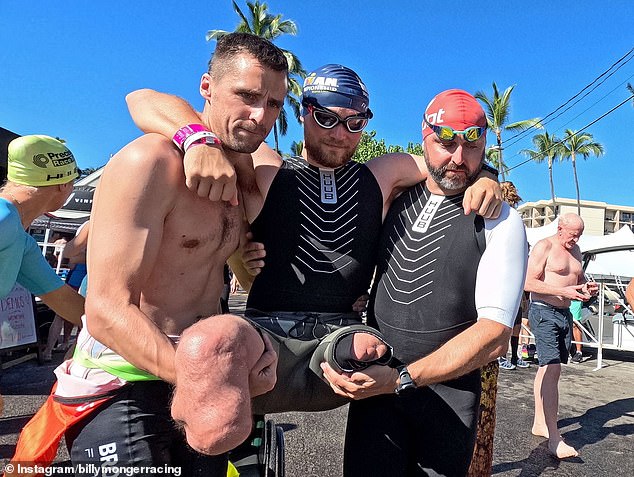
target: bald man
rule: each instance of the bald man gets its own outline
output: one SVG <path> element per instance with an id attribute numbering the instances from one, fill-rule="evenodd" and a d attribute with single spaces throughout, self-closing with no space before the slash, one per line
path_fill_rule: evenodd
<path id="1" fill-rule="evenodd" d="M 556 234 L 539 241 L 533 248 L 529 258 L 525 290 L 531 293 L 531 301 L 529 309 L 529 319 L 531 330 L 535 336 L 540 365 L 534 383 L 535 411 L 532 434 L 549 438 L 548 447 L 551 453 L 560 459 L 578 456 L 578 452 L 571 446 L 565 443 L 557 428 L 558 398 L 558 383 L 561 371 L 561 364 L 568 361 L 573 323 L 569 308 L 571 300 L 586 301 L 598 292 L 597 283 L 586 282 L 581 261 L 582 256 L 577 243 L 584 230 L 583 220 L 577 214 L 569 213 L 560 217 Z"/>

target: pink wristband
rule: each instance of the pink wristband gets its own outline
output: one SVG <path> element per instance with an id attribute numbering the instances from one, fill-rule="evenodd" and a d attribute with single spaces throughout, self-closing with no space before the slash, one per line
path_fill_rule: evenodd
<path id="1" fill-rule="evenodd" d="M 180 149 L 184 151 L 184 144 L 187 138 L 196 133 L 204 131 L 208 131 L 208 128 L 201 124 L 189 124 L 179 129 L 174 135 L 172 139 L 176 146 Z"/>
<path id="2" fill-rule="evenodd" d="M 202 144 L 211 145 L 220 145 L 222 144 L 215 134 L 209 131 L 201 131 L 196 133 L 192 134 L 185 140 L 183 144 L 182 149 L 185 153 L 193 146 Z"/>

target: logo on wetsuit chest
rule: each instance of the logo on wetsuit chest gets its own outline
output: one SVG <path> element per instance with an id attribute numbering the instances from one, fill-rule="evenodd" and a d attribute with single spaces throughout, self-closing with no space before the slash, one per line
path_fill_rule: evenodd
<path id="1" fill-rule="evenodd" d="M 320 169 L 321 200 L 322 203 L 327 204 L 337 204 L 337 194 L 335 178 L 335 174 L 333 170 L 324 169 Z"/>
<path id="2" fill-rule="evenodd" d="M 412 225 L 412 231 L 421 233 L 425 233 L 428 229 L 432 220 L 439 208 L 442 202 L 444 197 L 439 195 L 431 194 L 421 212 Z"/>

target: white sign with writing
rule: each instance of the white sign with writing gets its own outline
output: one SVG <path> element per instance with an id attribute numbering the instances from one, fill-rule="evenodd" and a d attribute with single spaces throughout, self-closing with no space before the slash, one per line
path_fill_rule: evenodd
<path id="1" fill-rule="evenodd" d="M 37 343 L 35 316 L 32 297 L 29 291 L 17 283 L 7 297 L 0 299 L 0 349 L 5 349 L 28 344 Z"/>

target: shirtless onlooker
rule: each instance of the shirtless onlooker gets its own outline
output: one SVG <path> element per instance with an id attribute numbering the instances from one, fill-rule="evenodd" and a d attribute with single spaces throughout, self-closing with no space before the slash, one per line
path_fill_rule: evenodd
<path id="1" fill-rule="evenodd" d="M 89 235 L 89 283 L 84 327 L 78 338 L 74 358 L 59 367 L 56 396 L 112 397 L 65 433 L 72 462 L 96 465 L 179 465 L 184 475 L 227 475 L 226 452 L 243 441 L 251 431 L 250 398 L 270 390 L 275 383 L 275 357 L 270 344 L 244 318 L 219 314 L 225 261 L 238 249 L 244 214 L 243 208 L 197 196 L 185 185 L 182 152 L 163 136 L 147 134 L 128 144 L 108 162 L 96 193 Z M 202 76 L 199 90 L 206 104 L 199 120 L 218 137 L 230 162 L 248 159 L 268 134 L 278 116 L 286 94 L 287 62 L 282 52 L 270 42 L 251 34 L 235 33 L 219 39 L 207 73 Z M 196 418 L 197 429 L 203 428 L 208 437 L 203 448 L 188 432 L 189 445 L 209 456 L 194 453 L 170 416 L 170 406 L 173 415 L 186 429 L 190 418 Z M 215 136 L 205 133 L 184 139 L 184 147 L 212 147 L 218 142 Z M 201 397 L 214 405 L 208 410 L 196 406 Z M 204 372 L 207 383 L 196 380 Z M 212 432 L 215 438 L 212 446 L 208 436 Z M 190 143 L 198 138 L 201 146 Z M 210 359 L 201 367 L 202 358 Z M 201 343 L 201 332 L 207 338 Z"/>
<path id="2" fill-rule="evenodd" d="M 529 258 L 525 290 L 531 293 L 529 316 L 531 330 L 535 335 L 539 364 L 534 384 L 535 412 L 532 434 L 549 438 L 548 448 L 558 458 L 576 457 L 578 453 L 575 449 L 564 442 L 557 428 L 558 400 L 559 402 L 558 383 L 561 371 L 561 363 L 567 363 L 571 341 L 572 319 L 569 309 L 570 301 L 574 299 L 585 301 L 596 295 L 598 288 L 596 283 L 586 282 L 581 263 L 581 253 L 577 243 L 583 232 L 584 226 L 582 219 L 577 214 L 569 213 L 560 217 L 556 234 L 539 241 L 532 249 Z"/>

